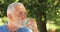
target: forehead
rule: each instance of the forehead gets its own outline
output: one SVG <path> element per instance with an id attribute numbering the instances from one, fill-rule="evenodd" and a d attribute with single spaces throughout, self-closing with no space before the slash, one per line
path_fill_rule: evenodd
<path id="1" fill-rule="evenodd" d="M 24 6 L 22 5 L 16 5 L 15 8 L 16 11 L 25 12 L 26 12 L 26 10 Z"/>

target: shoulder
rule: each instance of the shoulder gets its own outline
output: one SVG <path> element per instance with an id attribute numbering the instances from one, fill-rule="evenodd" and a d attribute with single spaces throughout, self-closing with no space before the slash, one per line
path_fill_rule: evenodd
<path id="1" fill-rule="evenodd" d="M 6 26 L 7 25 L 2 25 L 4 26 L 0 26 L 0 32 L 3 32 L 5 30 Z"/>
<path id="2" fill-rule="evenodd" d="M 3 26 L 0 26 L 0 30 L 4 28 L 5 25 L 1 25 Z"/>
<path id="3" fill-rule="evenodd" d="M 2 29 L 7 25 L 2 25 L 1 27 L 0 25 L 0 29 Z"/>

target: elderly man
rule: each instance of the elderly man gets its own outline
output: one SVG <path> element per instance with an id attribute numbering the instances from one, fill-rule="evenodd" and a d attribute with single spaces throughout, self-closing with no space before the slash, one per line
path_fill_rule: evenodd
<path id="1" fill-rule="evenodd" d="M 23 4 L 21 3 L 13 3 L 9 5 L 7 11 L 8 22 L 9 23 L 0 27 L 0 32 L 33 32 L 31 31 L 35 32 L 38 32 L 37 26 L 35 21 L 32 19 L 27 18 L 26 13 L 27 13 L 25 8 Z M 29 19 L 28 20 L 28 21 L 25 20 Z M 32 24 L 32 25 L 31 26 L 31 24 Z"/>

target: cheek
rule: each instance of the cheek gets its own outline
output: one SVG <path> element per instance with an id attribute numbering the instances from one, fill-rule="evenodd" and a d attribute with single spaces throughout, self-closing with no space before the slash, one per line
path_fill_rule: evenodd
<path id="1" fill-rule="evenodd" d="M 17 21 L 18 20 L 17 16 L 15 16 L 13 17 L 14 21 Z"/>

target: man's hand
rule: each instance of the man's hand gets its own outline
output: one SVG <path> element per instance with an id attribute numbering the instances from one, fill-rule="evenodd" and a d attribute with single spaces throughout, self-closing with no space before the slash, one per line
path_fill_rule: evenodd
<path id="1" fill-rule="evenodd" d="M 27 27 L 32 29 L 33 31 L 34 32 L 38 32 L 36 21 L 33 19 L 29 19 L 29 25 L 28 23 Z"/>

